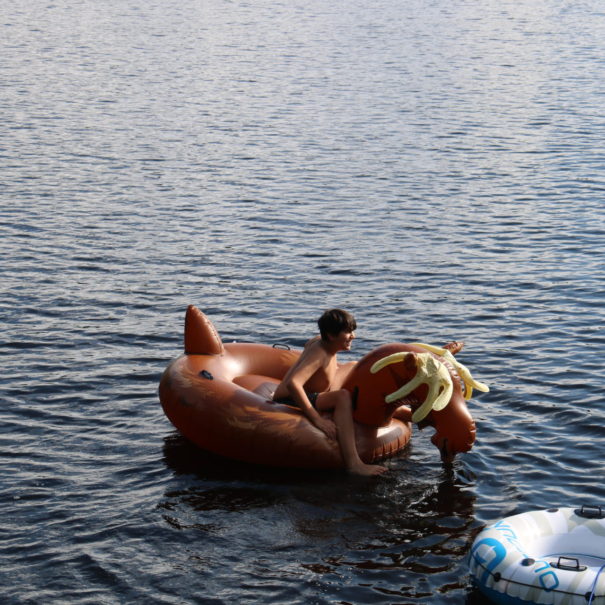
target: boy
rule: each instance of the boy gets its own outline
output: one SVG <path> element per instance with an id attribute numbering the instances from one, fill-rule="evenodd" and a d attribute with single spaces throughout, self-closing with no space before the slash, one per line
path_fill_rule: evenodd
<path id="1" fill-rule="evenodd" d="M 351 314 L 340 309 L 333 309 L 324 313 L 318 320 L 320 334 L 307 342 L 301 355 L 278 386 L 273 397 L 274 401 L 299 407 L 312 424 L 325 433 L 329 439 L 337 439 L 346 468 L 353 473 L 363 475 L 379 475 L 388 470 L 382 466 L 365 464 L 360 458 L 356 448 L 351 396 L 346 389 L 330 391 L 337 369 L 337 352 L 350 350 L 352 342 L 355 337 L 356 321 Z M 333 410 L 334 421 L 322 417 L 319 412 Z"/>

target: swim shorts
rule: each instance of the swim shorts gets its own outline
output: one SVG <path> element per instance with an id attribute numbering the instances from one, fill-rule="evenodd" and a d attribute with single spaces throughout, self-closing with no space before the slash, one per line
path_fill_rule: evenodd
<path id="1" fill-rule="evenodd" d="M 289 397 L 284 397 L 274 401 L 274 403 L 278 403 L 292 406 L 299 407 L 297 403 L 293 399 Z M 319 393 L 315 392 L 307 393 L 307 397 L 314 408 L 316 407 L 316 403 Z"/>

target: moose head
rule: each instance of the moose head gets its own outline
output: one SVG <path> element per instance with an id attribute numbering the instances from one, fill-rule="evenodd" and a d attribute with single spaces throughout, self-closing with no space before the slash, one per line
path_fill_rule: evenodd
<path id="1" fill-rule="evenodd" d="M 343 383 L 343 387 L 351 392 L 354 405 L 354 418 L 357 422 L 373 426 L 386 426 L 394 416 L 417 423 L 421 429 L 429 424 L 437 430 L 431 439 L 440 452 L 443 460 L 449 463 L 456 454 L 470 450 L 475 440 L 475 425 L 465 402 L 471 397 L 473 388 L 485 392 L 490 391 L 487 386 L 473 379 L 469 370 L 453 357 L 462 347 L 464 343 L 451 343 L 442 348 L 420 343 L 409 344 L 389 344 L 381 346 L 364 356 L 354 367 Z"/>

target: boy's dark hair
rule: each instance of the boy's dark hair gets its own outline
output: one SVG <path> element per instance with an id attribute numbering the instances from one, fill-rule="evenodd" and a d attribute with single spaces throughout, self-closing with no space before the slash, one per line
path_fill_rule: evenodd
<path id="1" fill-rule="evenodd" d="M 341 309 L 332 309 L 323 313 L 323 314 L 317 321 L 322 340 L 328 340 L 328 335 L 337 336 L 341 331 L 353 332 L 357 327 L 355 318 L 348 312 Z"/>

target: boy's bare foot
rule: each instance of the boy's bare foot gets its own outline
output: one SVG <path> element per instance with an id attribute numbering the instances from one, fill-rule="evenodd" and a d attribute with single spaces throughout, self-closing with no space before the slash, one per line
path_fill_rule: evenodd
<path id="1" fill-rule="evenodd" d="M 382 474 L 388 471 L 387 467 L 376 465 L 372 465 L 361 463 L 351 467 L 348 470 L 350 473 L 363 476 L 377 476 Z"/>

